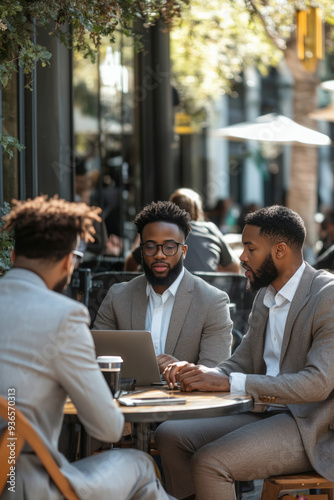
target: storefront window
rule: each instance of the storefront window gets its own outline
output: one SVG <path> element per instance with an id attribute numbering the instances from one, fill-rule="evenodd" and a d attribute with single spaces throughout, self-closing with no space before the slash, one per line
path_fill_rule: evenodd
<path id="1" fill-rule="evenodd" d="M 103 209 L 102 250 L 98 244 L 95 251 L 109 255 L 124 255 L 124 245 L 128 246 L 124 233 L 124 223 L 132 216 L 130 208 L 133 196 L 134 145 L 133 92 L 134 85 L 133 66 L 133 48 L 130 40 L 116 32 L 115 44 L 111 45 L 105 39 L 101 44 L 98 58 L 95 63 L 91 63 L 79 54 L 74 54 L 74 125 L 76 168 L 76 184 L 75 195 L 77 201 L 81 200 L 99 206 Z"/>

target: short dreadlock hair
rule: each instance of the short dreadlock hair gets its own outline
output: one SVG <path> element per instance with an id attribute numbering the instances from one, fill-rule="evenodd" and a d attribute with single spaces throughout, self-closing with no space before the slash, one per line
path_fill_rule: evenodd
<path id="1" fill-rule="evenodd" d="M 134 220 L 134 223 L 141 238 L 142 238 L 142 231 L 147 224 L 155 222 L 165 222 L 177 225 L 184 235 L 186 240 L 191 230 L 190 221 L 190 214 L 173 203 L 169 201 L 159 201 L 157 202 L 153 202 L 148 205 L 138 214 Z"/>
<path id="2" fill-rule="evenodd" d="M 45 196 L 40 196 L 26 201 L 12 200 L 12 211 L 2 218 L 6 221 L 1 231 L 14 232 L 15 250 L 15 255 L 35 259 L 60 260 L 76 248 L 78 235 L 86 241 L 94 241 L 93 235 L 95 231 L 93 221 L 101 221 L 99 215 L 101 208 L 90 207 L 83 203 L 68 202 L 55 196 L 49 199 Z"/>
<path id="3" fill-rule="evenodd" d="M 285 242 L 288 246 L 300 249 L 303 247 L 306 235 L 306 230 L 304 222 L 299 214 L 286 207 L 277 205 L 262 208 L 254 212 L 247 214 L 245 218 L 245 224 L 260 227 L 260 235 L 269 237 L 275 244 L 280 240 Z"/>

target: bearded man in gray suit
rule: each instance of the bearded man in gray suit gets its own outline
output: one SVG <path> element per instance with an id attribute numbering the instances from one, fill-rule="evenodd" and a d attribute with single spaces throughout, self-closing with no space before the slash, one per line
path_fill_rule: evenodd
<path id="1" fill-rule="evenodd" d="M 122 330 L 147 330 L 151 332 L 159 366 L 161 372 L 172 362 L 183 360 L 213 367 L 230 356 L 232 324 L 229 313 L 227 294 L 208 284 L 200 278 L 194 276 L 182 267 L 187 250 L 186 239 L 191 229 L 190 222 L 190 214 L 173 203 L 160 201 L 146 206 L 136 217 L 134 221 L 141 241 L 142 262 L 145 275 L 137 277 L 129 282 L 113 285 L 99 308 L 93 328 L 103 330 L 115 329 Z"/>
<path id="2" fill-rule="evenodd" d="M 70 280 L 77 259 L 82 253 L 77 250 L 81 238 L 93 241 L 93 220 L 100 221 L 98 213 L 101 209 L 94 209 L 82 203 L 69 203 L 56 197 L 48 200 L 43 196 L 24 202 L 14 202 L 12 211 L 6 217 L 5 230 L 14 231 L 15 245 L 13 269 L 0 279 L 0 394 L 6 397 L 14 391 L 16 406 L 21 410 L 43 440 L 62 472 L 68 479 L 79 498 L 87 500 L 131 500 L 147 499 L 164 500 L 169 498 L 157 480 L 151 458 L 138 450 L 112 450 L 70 464 L 58 450 L 58 441 L 62 425 L 64 404 L 68 394 L 76 406 L 79 418 L 90 435 L 100 440 L 114 442 L 120 440 L 125 419 L 114 403 L 111 392 L 97 364 L 93 340 L 88 328 L 89 316 L 87 309 L 81 304 L 60 294 Z M 28 447 L 24 447 L 15 465 L 16 470 L 15 493 L 8 487 L 1 496 L 2 499 L 31 500 L 45 499 L 60 500 L 64 498 L 51 481 L 36 455 Z M 0 419 L 0 435 L 8 424 Z"/>
<path id="3" fill-rule="evenodd" d="M 167 490 L 178 498 L 192 498 L 195 491 L 197 500 L 235 500 L 234 481 L 269 477 L 273 475 L 305 472 L 313 469 L 329 480 L 334 482 L 334 282 L 333 275 L 325 271 L 316 271 L 303 261 L 302 249 L 306 233 L 304 223 L 298 214 L 282 206 L 271 206 L 248 215 L 242 238 L 244 249 L 240 257 L 251 289 L 258 290 L 249 319 L 249 331 L 230 359 L 211 369 L 180 362 L 167 367 L 164 377 L 172 383 L 179 381 L 183 390 L 229 391 L 234 394 L 245 393 L 254 398 L 255 411 L 244 414 L 208 419 L 162 423 L 156 432 L 156 439 L 165 473 Z"/>

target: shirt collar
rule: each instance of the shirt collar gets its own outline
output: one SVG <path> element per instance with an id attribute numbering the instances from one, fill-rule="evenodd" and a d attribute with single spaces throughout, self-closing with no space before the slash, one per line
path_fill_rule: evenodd
<path id="1" fill-rule="evenodd" d="M 268 286 L 264 297 L 263 302 L 266 307 L 271 307 L 274 303 L 278 306 L 282 305 L 286 300 L 292 302 L 294 296 L 301 279 L 303 273 L 305 269 L 305 263 L 304 261 L 298 269 L 284 286 L 276 293 L 276 292 L 272 285 Z"/>
<path id="2" fill-rule="evenodd" d="M 176 295 L 179 286 L 182 279 L 184 275 L 184 267 L 182 267 L 182 269 L 180 273 L 176 279 L 165 292 L 161 295 L 163 302 L 165 297 L 167 298 L 170 294 L 174 296 Z M 152 294 L 153 296 L 153 294 L 157 295 L 152 286 L 149 282 L 147 282 L 146 291 L 146 293 L 148 297 Z"/>

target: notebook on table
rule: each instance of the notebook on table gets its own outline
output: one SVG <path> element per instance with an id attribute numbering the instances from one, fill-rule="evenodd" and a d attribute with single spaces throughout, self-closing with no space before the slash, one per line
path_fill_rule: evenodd
<path id="1" fill-rule="evenodd" d="M 150 332 L 139 330 L 91 330 L 96 350 L 96 355 L 100 356 L 117 355 L 122 357 L 123 361 L 121 368 L 121 378 L 131 378 L 136 379 L 136 386 L 145 386 L 161 382 L 161 377 Z"/>

